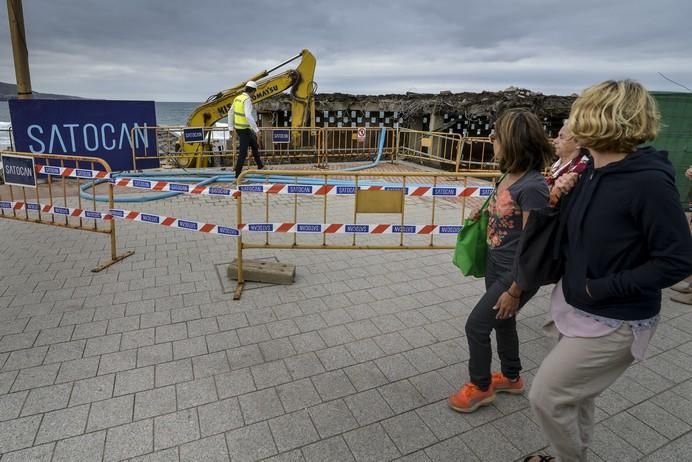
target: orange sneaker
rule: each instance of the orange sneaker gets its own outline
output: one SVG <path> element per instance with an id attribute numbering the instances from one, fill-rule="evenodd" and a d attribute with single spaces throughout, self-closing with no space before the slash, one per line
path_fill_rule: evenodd
<path id="1" fill-rule="evenodd" d="M 524 383 L 522 378 L 520 376 L 517 380 L 513 381 L 508 378 L 501 372 L 497 372 L 492 374 L 492 385 L 496 392 L 500 392 L 516 394 L 521 394 L 524 389 Z"/>
<path id="2" fill-rule="evenodd" d="M 474 411 L 480 407 L 491 403 L 495 397 L 495 392 L 492 385 L 484 392 L 475 385 L 471 383 L 466 383 L 459 391 L 448 399 L 448 404 L 454 411 L 469 413 Z"/>

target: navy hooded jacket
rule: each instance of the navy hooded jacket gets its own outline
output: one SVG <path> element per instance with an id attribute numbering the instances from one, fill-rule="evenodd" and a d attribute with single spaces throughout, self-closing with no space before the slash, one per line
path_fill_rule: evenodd
<path id="1" fill-rule="evenodd" d="M 565 273 L 563 279 L 563 288 L 566 300 L 572 306 L 595 315 L 622 320 L 641 320 L 651 318 L 661 311 L 661 290 L 689 276 L 692 272 L 692 239 L 674 181 L 674 171 L 666 152 L 660 152 L 649 146 L 638 150 L 621 160 L 596 169 L 590 164 L 571 193 L 563 208 L 563 224 L 562 247 L 565 258 Z"/>

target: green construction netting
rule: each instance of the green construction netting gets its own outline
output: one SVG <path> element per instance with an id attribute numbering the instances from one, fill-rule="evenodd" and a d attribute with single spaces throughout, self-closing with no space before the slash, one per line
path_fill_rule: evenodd
<path id="1" fill-rule="evenodd" d="M 690 182 L 685 176 L 686 169 L 692 165 L 692 93 L 666 92 L 651 92 L 658 104 L 662 117 L 662 130 L 653 144 L 656 148 L 668 151 L 669 158 L 676 170 L 676 182 L 681 198 L 681 202 L 687 207 Z"/>

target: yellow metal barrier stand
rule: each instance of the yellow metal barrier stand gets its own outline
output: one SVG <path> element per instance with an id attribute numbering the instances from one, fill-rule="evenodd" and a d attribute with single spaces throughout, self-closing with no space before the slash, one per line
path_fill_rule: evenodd
<path id="1" fill-rule="evenodd" d="M 91 271 L 98 272 L 135 253 L 132 251 L 127 251 L 121 255 L 117 255 L 116 229 L 115 220 L 110 220 L 105 229 L 98 227 L 98 221 L 94 219 L 93 225 L 80 216 L 76 224 L 70 222 L 70 216 L 64 215 L 64 222 L 55 219 L 55 214 L 44 214 L 39 206 L 35 215 L 29 214 L 27 188 L 20 186 L 22 198 L 24 202 L 24 216 L 19 216 L 14 208 L 11 215 L 0 211 L 0 218 L 4 218 L 72 229 L 106 234 L 110 234 L 111 251 L 110 260 L 102 263 Z M 37 183 L 33 195 L 37 204 L 53 206 L 57 198 L 53 190 L 55 185 L 62 188 L 62 207 L 71 208 L 68 198 L 73 198 L 76 194 L 77 209 L 83 209 L 83 204 L 80 194 L 80 187 L 83 183 L 79 176 L 73 181 L 69 181 L 67 177 L 61 176 L 59 184 L 53 181 L 53 175 L 46 175 L 47 179 L 45 184 Z M 5 153 L 33 157 L 35 162 L 40 161 L 48 166 L 52 164 L 58 164 L 61 168 L 65 168 L 67 162 L 73 163 L 75 168 L 80 169 L 99 170 L 111 173 L 110 165 L 104 160 L 92 157 L 82 156 L 68 156 L 49 154 L 2 151 Z M 108 200 L 109 208 L 114 208 L 113 193 L 113 184 L 108 182 Z M 97 182 L 93 179 L 91 183 L 93 197 L 91 202 L 92 210 L 96 211 L 95 187 Z M 41 204 L 41 188 L 46 188 L 49 204 Z M 14 190 L 17 186 L 5 185 L 9 190 L 10 199 L 13 203 L 16 197 Z"/>
<path id="2" fill-rule="evenodd" d="M 301 244 L 297 240 L 297 234 L 294 234 L 293 243 L 287 244 L 275 244 L 269 238 L 269 233 L 265 233 L 265 239 L 263 243 L 244 242 L 241 231 L 237 241 L 237 279 L 238 283 L 234 295 L 234 299 L 240 299 L 244 285 L 243 266 L 243 249 L 316 249 L 349 250 L 365 249 L 376 250 L 412 250 L 453 249 L 454 245 L 437 245 L 432 235 L 428 245 L 407 245 L 404 240 L 406 186 L 411 178 L 433 178 L 433 185 L 438 186 L 440 177 L 462 181 L 465 188 L 468 184 L 468 177 L 492 180 L 500 174 L 496 171 L 481 171 L 458 173 L 406 172 L 378 172 L 366 171 L 362 172 L 320 171 L 271 170 L 272 175 L 285 176 L 293 179 L 293 184 L 298 184 L 298 177 L 315 177 L 322 178 L 325 185 L 329 183 L 330 177 L 352 177 L 357 192 L 362 178 L 400 178 L 403 185 L 401 192 L 400 224 L 402 225 L 398 245 L 382 245 L 358 244 L 357 233 L 352 233 L 352 245 L 334 244 L 328 244 L 325 232 L 320 243 Z M 236 199 L 236 213 L 237 225 L 239 229 L 243 223 L 243 195 L 253 193 L 239 193 Z M 238 178 L 238 184 L 242 184 L 246 176 L 268 173 L 260 170 L 244 170 Z M 322 216 L 326 225 L 328 214 L 328 206 L 331 202 L 324 194 Z M 269 193 L 265 193 L 265 222 L 270 223 L 269 206 Z M 463 223 L 466 206 L 466 196 L 456 198 L 461 200 L 461 225 Z M 297 223 L 298 197 L 295 193 L 293 208 L 293 223 Z M 435 211 L 438 200 L 433 195 L 432 225 L 438 219 Z M 353 225 L 358 223 L 358 207 L 357 202 L 354 206 Z M 385 213 L 391 213 L 392 202 L 386 198 Z M 377 212 L 377 208 L 364 208 L 373 212 Z M 356 193 L 353 200 L 358 201 L 358 194 Z M 376 192 L 391 192 L 389 191 L 372 191 Z"/>

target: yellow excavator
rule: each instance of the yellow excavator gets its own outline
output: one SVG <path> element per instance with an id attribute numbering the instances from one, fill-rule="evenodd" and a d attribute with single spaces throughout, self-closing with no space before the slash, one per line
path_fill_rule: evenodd
<path id="1" fill-rule="evenodd" d="M 253 104 L 277 95 L 290 88 L 292 100 L 292 117 L 291 128 L 297 128 L 309 126 L 314 127 L 315 113 L 314 101 L 315 85 L 313 80 L 316 63 L 314 55 L 308 49 L 303 49 L 299 54 L 268 70 L 264 70 L 232 88 L 223 91 L 209 97 L 207 101 L 193 111 L 186 122 L 187 127 L 203 128 L 212 126 L 218 121 L 225 118 L 235 99 L 244 89 L 247 80 L 255 80 L 259 87 L 252 98 Z M 206 129 L 204 142 L 184 143 L 182 137 L 179 142 L 181 150 L 176 157 L 179 167 L 188 168 L 206 167 L 209 161 L 202 154 L 211 152 L 211 131 Z M 270 77 L 272 72 L 299 58 L 302 58 L 296 69 L 291 69 Z M 300 133 L 294 131 L 292 136 L 294 143 L 300 137 Z"/>

